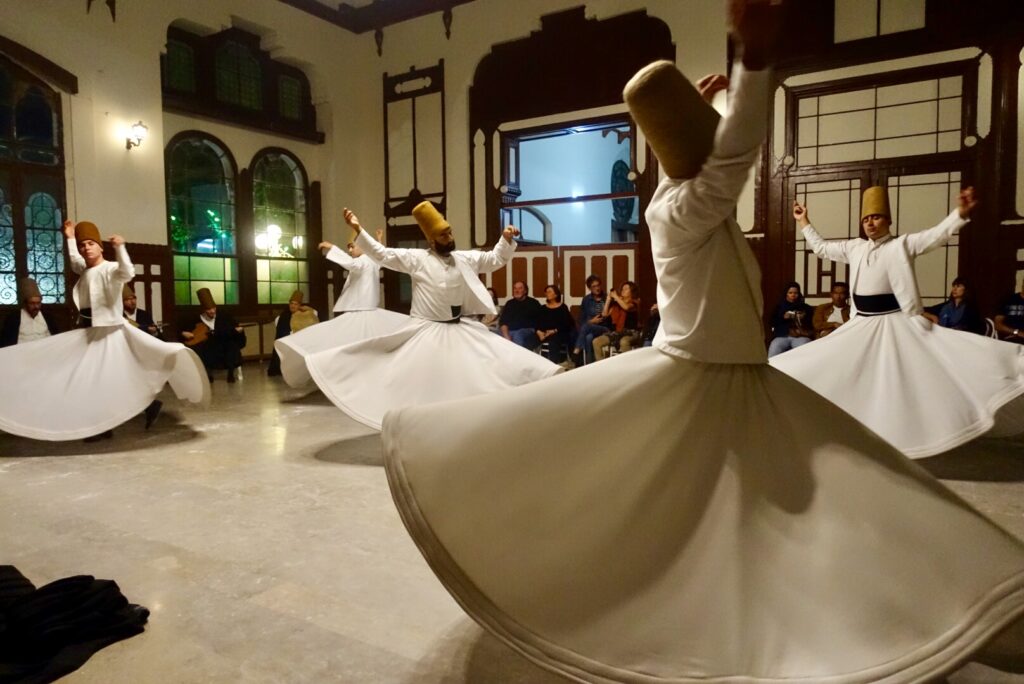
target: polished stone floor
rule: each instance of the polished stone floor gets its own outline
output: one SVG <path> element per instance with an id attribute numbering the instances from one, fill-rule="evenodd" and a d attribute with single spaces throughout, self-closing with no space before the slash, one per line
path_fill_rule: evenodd
<path id="1" fill-rule="evenodd" d="M 153 616 L 144 634 L 104 649 L 65 681 L 79 684 L 241 682 L 551 683 L 564 681 L 530 664 L 474 625 L 441 588 L 406 534 L 388 493 L 377 434 L 346 418 L 319 393 L 302 395 L 251 365 L 235 386 L 215 380 L 212 405 L 201 410 L 167 397 L 165 411 L 151 431 L 143 432 L 141 418 L 116 430 L 114 438 L 93 444 L 35 442 L 0 433 L 0 562 L 13 564 L 38 585 L 72 574 L 87 573 L 116 580 L 130 600 L 150 607 Z M 1024 539 L 1024 448 L 989 442 L 985 454 L 966 463 L 954 453 L 924 464 L 956 491 L 1016 535 Z M 949 679 L 956 684 L 1024 681 L 979 666 L 969 666 Z"/>

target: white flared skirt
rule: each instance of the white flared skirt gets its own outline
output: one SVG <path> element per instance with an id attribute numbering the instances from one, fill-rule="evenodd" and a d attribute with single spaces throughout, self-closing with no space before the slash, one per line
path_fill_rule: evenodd
<path id="1" fill-rule="evenodd" d="M 394 498 L 406 526 L 435 573 L 465 610 L 484 627 L 537 664 L 581 682 L 674 683 L 801 682 L 808 683 L 925 682 L 959 666 L 997 633 L 1024 619 L 1024 547 L 855 420 L 799 383 L 765 365 L 702 364 L 645 348 L 507 392 L 389 412 L 383 423 L 385 465 Z"/>
<path id="2" fill-rule="evenodd" d="M 826 337 L 771 358 L 769 363 L 831 400 L 913 459 L 942 453 L 988 432 L 989 436 L 1008 436 L 1024 432 L 1024 347 L 967 332 L 957 331 L 930 324 L 926 319 L 897 313 L 879 316 L 857 316 Z"/>
<path id="3" fill-rule="evenodd" d="M 492 393 L 541 379 L 562 371 L 560 366 L 491 332 L 479 322 L 464 320 L 455 324 L 441 323 L 410 317 L 406 326 L 390 334 L 309 355 L 306 360 L 310 375 L 325 395 L 343 411 L 357 421 L 379 430 L 386 411 L 439 401 Z"/>
<path id="4" fill-rule="evenodd" d="M 307 368 L 306 359 L 310 355 L 363 340 L 389 334 L 401 328 L 411 320 L 408 316 L 388 310 L 378 308 L 370 310 L 347 312 L 329 321 L 314 325 L 275 341 L 275 348 L 281 360 L 281 372 L 286 383 L 295 388 L 304 388 L 312 385 L 312 379 Z"/>
<path id="5" fill-rule="evenodd" d="M 179 399 L 197 403 L 208 401 L 210 394 L 209 382 L 201 361 L 194 352 L 181 344 L 164 342 L 130 325 L 121 325 L 73 330 L 26 344 L 20 344 L 0 349 L 0 430 L 39 440 L 59 441 L 83 438 L 111 429 L 142 412 L 168 382 Z"/>

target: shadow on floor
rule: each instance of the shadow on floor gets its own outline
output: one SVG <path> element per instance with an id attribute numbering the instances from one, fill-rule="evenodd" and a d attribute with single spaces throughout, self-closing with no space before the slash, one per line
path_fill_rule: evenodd
<path id="1" fill-rule="evenodd" d="M 944 480 L 978 481 L 983 482 L 1024 482 L 1024 442 L 1010 440 L 979 439 L 946 453 L 916 461 L 934 476 Z"/>
<path id="2" fill-rule="evenodd" d="M 380 436 L 377 432 L 373 434 L 343 440 L 327 445 L 315 453 L 314 457 L 318 460 L 335 464 L 382 467 L 384 463 Z"/>
<path id="3" fill-rule="evenodd" d="M 112 438 L 86 444 L 80 439 L 59 442 L 36 440 L 0 432 L 0 458 L 59 456 L 74 456 L 136 451 L 180 444 L 186 441 L 201 437 L 201 433 L 184 423 L 179 415 L 165 408 L 149 431 L 145 430 L 143 416 L 138 416 L 115 428 Z"/>
<path id="4" fill-rule="evenodd" d="M 317 406 L 333 406 L 329 399 L 315 386 L 308 389 L 296 389 L 285 386 L 280 390 L 280 403 L 290 405 Z"/>
<path id="5" fill-rule="evenodd" d="M 466 618 L 450 630 L 433 648 L 430 655 L 417 664 L 415 676 L 407 680 L 407 684 L 474 684 L 481 682 L 490 682 L 504 684 L 563 684 L 566 680 L 539 667 Z"/>

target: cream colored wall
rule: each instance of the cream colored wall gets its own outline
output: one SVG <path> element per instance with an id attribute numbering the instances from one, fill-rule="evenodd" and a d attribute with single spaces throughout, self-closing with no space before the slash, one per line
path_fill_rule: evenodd
<path id="1" fill-rule="evenodd" d="M 311 179 L 323 182 L 325 238 L 337 242 L 348 239 L 340 217 L 341 206 L 352 206 L 368 225 L 382 225 L 384 188 L 382 74 L 406 72 L 410 66 L 425 67 L 445 58 L 446 81 L 447 175 L 450 218 L 463 245 L 468 242 L 469 207 L 468 93 L 476 66 L 494 44 L 522 38 L 539 29 L 541 15 L 580 5 L 580 0 L 482 0 L 455 7 L 451 40 L 445 40 L 440 13 L 386 28 L 383 57 L 378 57 L 372 34 L 354 35 L 275 0 L 164 1 L 119 3 L 117 22 L 112 22 L 104 3 L 96 3 L 88 15 L 81 0 L 37 0 L 0 3 L 0 32 L 78 75 L 80 93 L 64 97 L 69 216 L 92 219 L 104 229 L 123 231 L 130 241 L 167 243 L 162 146 L 181 129 L 208 130 L 227 144 L 241 167 L 246 167 L 257 149 L 270 145 L 285 147 L 300 157 Z M 199 28 L 214 32 L 233 25 L 259 33 L 273 57 L 302 67 L 310 79 L 319 128 L 327 134 L 326 145 L 313 145 L 229 125 L 162 112 L 159 55 L 163 52 L 168 24 L 182 18 Z M 677 61 L 691 77 L 725 68 L 724 9 L 721 0 L 596 0 L 586 3 L 586 16 L 603 19 L 642 7 L 668 24 L 677 47 Z M 124 149 L 126 127 L 140 118 L 149 128 L 149 138 L 140 149 Z"/>

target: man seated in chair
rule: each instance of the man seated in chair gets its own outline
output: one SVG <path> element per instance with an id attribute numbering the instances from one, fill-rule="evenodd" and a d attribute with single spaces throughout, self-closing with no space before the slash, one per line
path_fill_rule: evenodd
<path id="1" fill-rule="evenodd" d="M 160 338 L 160 331 L 149 312 L 143 309 L 138 308 L 136 294 L 129 284 L 125 284 L 122 291 L 123 309 L 123 314 L 126 320 L 132 325 L 156 337 Z"/>
<path id="2" fill-rule="evenodd" d="M 0 348 L 29 342 L 55 335 L 60 332 L 51 316 L 41 309 L 42 299 L 37 283 L 31 278 L 23 278 L 18 282 L 19 298 L 21 305 L 19 310 L 7 316 L 0 331 Z"/>
<path id="3" fill-rule="evenodd" d="M 823 338 L 848 321 L 850 317 L 850 306 L 848 298 L 848 285 L 844 282 L 838 281 L 833 284 L 830 295 L 831 301 L 815 307 L 812 321 L 816 339 Z"/>
<path id="4" fill-rule="evenodd" d="M 275 340 L 279 339 L 300 331 L 319 322 L 318 312 L 313 308 L 304 304 L 304 293 L 297 289 L 292 294 L 289 300 L 288 307 L 275 320 Z M 268 366 L 267 375 L 272 377 L 281 375 L 281 358 L 275 350 Z"/>
<path id="5" fill-rule="evenodd" d="M 1021 292 L 1015 292 L 1003 303 L 1000 313 L 994 317 L 995 329 L 1000 339 L 1019 344 L 1024 344 L 1024 282 L 1021 283 Z"/>
<path id="6" fill-rule="evenodd" d="M 540 343 L 536 332 L 541 311 L 541 304 L 535 299 L 529 296 L 529 291 L 525 282 L 516 280 L 513 284 L 513 297 L 505 303 L 498 320 L 500 333 L 507 339 L 523 347 L 534 350 Z"/>
<path id="7" fill-rule="evenodd" d="M 199 356 L 207 370 L 208 378 L 213 381 L 213 369 L 225 369 L 227 372 L 226 381 L 233 384 L 236 380 L 235 370 L 241 365 L 241 351 L 246 343 L 245 333 L 229 312 L 220 312 L 210 290 L 202 287 L 196 292 L 201 308 L 200 314 L 192 319 L 193 328 L 182 330 L 181 335 L 186 345 L 191 346 Z"/>

